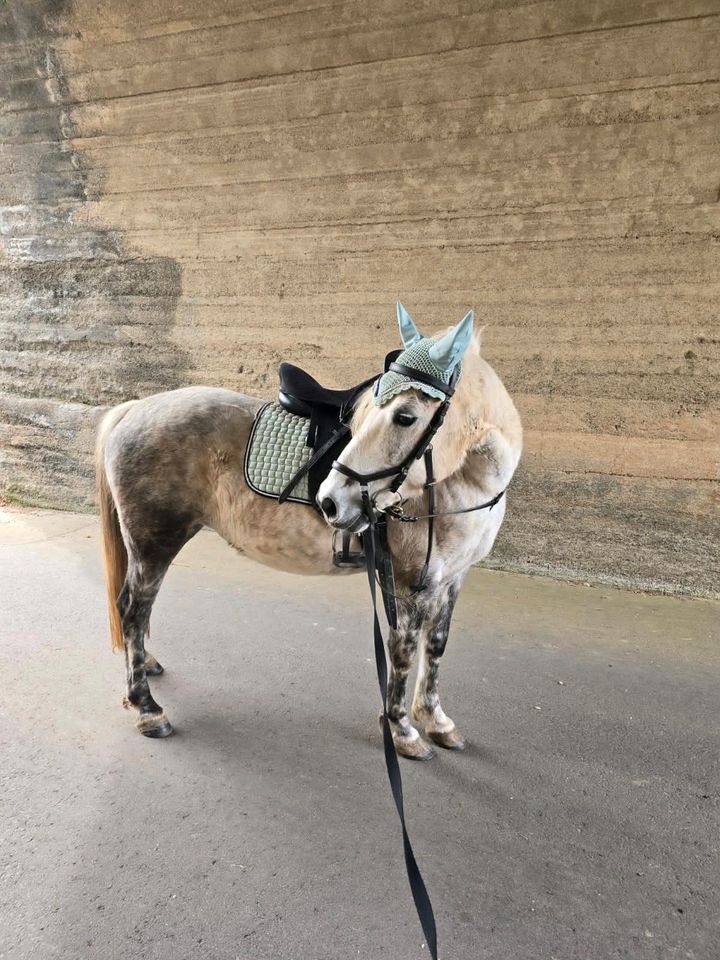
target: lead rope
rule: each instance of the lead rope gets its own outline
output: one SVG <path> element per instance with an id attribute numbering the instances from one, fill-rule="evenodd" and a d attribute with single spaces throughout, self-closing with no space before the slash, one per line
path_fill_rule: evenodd
<path id="1" fill-rule="evenodd" d="M 378 616 L 375 576 L 375 532 L 373 510 L 366 486 L 362 490 L 363 503 L 370 523 L 362 535 L 368 578 L 373 606 L 374 652 L 383 710 L 382 721 L 384 753 L 388 777 L 393 797 L 401 824 L 406 870 L 412 895 L 431 958 L 437 960 L 437 934 L 434 913 L 427 889 L 417 864 L 406 826 L 403 796 L 403 790 L 398 758 L 394 746 L 387 710 L 387 696 L 388 674 L 384 640 Z"/>

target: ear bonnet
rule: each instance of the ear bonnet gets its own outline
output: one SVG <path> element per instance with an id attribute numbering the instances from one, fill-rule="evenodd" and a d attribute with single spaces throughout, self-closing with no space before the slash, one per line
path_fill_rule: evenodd
<path id="1" fill-rule="evenodd" d="M 473 326 L 473 312 L 469 311 L 460 323 L 447 333 L 428 338 L 420 333 L 402 304 L 397 303 L 398 324 L 405 348 L 393 362 L 435 379 L 449 386 L 461 358 L 470 342 Z M 373 402 L 380 407 L 403 391 L 414 389 L 440 400 L 446 400 L 447 393 L 421 380 L 414 380 L 410 374 L 406 375 L 388 369 L 376 382 L 373 389 Z"/>

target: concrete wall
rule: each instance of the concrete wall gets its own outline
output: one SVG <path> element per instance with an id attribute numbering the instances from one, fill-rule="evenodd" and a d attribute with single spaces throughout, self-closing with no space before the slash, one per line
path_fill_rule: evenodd
<path id="1" fill-rule="evenodd" d="M 494 562 L 585 579 L 704 593 L 717 590 L 718 293 L 720 289 L 720 0 L 547 0 L 528 4 L 510 0 L 380 0 L 308 4 L 306 0 L 111 0 L 11 0 L 0 12 L 2 107 L 0 114 L 0 452 L 0 487 L 7 498 L 78 508 L 92 505 L 89 458 L 94 410 L 100 405 L 187 383 L 221 384 L 270 397 L 281 357 L 305 365 L 332 385 L 345 385 L 373 371 L 396 339 L 392 305 L 398 295 L 426 327 L 457 320 L 471 304 L 486 325 L 485 350 L 518 402 L 527 430 L 527 451 Z"/>

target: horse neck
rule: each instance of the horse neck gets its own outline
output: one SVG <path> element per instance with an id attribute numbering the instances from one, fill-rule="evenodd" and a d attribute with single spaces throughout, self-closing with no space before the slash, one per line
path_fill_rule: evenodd
<path id="1" fill-rule="evenodd" d="M 470 484 L 485 494 L 493 495 L 507 486 L 518 464 L 522 448 L 522 428 L 519 416 L 514 404 L 497 374 L 487 362 L 478 357 L 475 361 L 462 391 L 458 390 L 460 405 L 459 418 L 468 424 L 467 434 L 467 445 L 455 471 L 448 478 L 458 480 L 465 485 Z"/>

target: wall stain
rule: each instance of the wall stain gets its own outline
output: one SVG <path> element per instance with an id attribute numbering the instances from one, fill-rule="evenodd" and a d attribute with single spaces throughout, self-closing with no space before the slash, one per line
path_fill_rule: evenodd
<path id="1" fill-rule="evenodd" d="M 0 11 L 0 43 L 10 67 L 3 82 L 0 136 L 8 155 L 0 185 L 0 493 L 20 502 L 84 508 L 92 505 L 92 443 L 98 408 L 186 384 L 190 364 L 188 354 L 171 341 L 182 284 L 180 266 L 170 257 L 138 257 L 124 247 L 121 230 L 86 225 L 77 216 L 89 199 L 87 159 L 70 142 L 76 134 L 69 112 L 70 102 L 57 43 L 66 37 L 72 4 L 66 0 L 13 0 Z"/>

